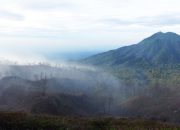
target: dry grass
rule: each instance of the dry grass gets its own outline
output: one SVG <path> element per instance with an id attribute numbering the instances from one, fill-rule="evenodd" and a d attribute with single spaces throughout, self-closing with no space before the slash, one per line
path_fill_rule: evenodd
<path id="1" fill-rule="evenodd" d="M 172 124 L 164 123 L 156 121 L 140 119 L 134 119 L 122 118 L 118 119 L 107 117 L 109 118 L 98 118 L 92 117 L 94 118 L 76 117 L 63 117 L 53 116 L 41 115 L 43 116 L 32 115 L 24 113 L 13 113 L 1 112 L 0 115 L 0 130 L 51 130 L 180 130 L 180 126 L 175 124 Z"/>

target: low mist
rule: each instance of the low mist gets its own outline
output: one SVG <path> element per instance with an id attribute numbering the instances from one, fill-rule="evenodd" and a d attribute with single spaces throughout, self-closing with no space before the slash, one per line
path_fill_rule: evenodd
<path id="1" fill-rule="evenodd" d="M 85 101 L 88 105 L 91 104 L 87 109 L 92 109 L 91 112 L 79 112 L 80 114 L 85 115 L 89 113 L 98 114 L 108 114 L 113 115 L 116 108 L 124 98 L 124 88 L 118 79 L 112 75 L 99 68 L 94 67 L 75 63 L 76 62 L 68 62 L 62 61 L 57 63 L 48 61 L 46 61 L 35 63 L 9 62 L 8 64 L 5 62 L 1 62 L 0 69 L 0 86 L 1 84 L 0 93 L 1 98 L 0 103 L 0 109 L 5 110 L 16 110 L 30 111 L 35 111 L 40 114 L 42 109 L 34 110 L 34 106 L 38 107 L 42 105 L 41 102 L 56 102 L 55 100 L 49 101 L 50 97 L 57 97 L 59 98 L 63 95 L 75 96 L 80 96 L 80 100 L 78 99 L 75 104 L 82 104 L 77 107 L 84 107 L 81 100 L 89 100 Z M 57 101 L 57 103 L 61 102 L 61 103 L 73 108 L 74 103 L 68 101 L 68 103 L 65 99 L 61 101 Z M 44 113 L 48 114 L 52 114 L 48 107 Z M 60 114 L 59 112 L 54 114 Z M 47 101 L 43 101 L 46 99 Z M 58 96 L 56 95 L 61 94 Z"/>

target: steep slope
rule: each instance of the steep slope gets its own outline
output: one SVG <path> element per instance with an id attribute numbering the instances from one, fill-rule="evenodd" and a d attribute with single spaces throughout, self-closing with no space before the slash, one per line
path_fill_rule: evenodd
<path id="1" fill-rule="evenodd" d="M 104 66 L 119 66 L 124 65 L 133 66 L 156 65 L 171 64 L 175 64 L 180 63 L 180 36 L 177 34 L 170 32 L 165 33 L 159 32 L 147 38 L 140 42 L 140 43 L 129 46 L 122 47 L 118 49 L 102 53 L 82 60 L 83 63 L 88 64 Z"/>

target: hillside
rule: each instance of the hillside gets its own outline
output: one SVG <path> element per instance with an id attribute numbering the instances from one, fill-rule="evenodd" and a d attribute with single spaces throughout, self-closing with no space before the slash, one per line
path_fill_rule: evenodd
<path id="1" fill-rule="evenodd" d="M 168 64 L 179 64 L 180 62 L 180 36 L 177 34 L 170 32 L 165 33 L 159 32 L 143 40 L 137 44 L 132 45 L 119 48 L 120 49 L 113 50 L 96 55 L 93 56 L 82 60 L 83 63 L 88 64 L 102 66 L 108 67 L 125 66 L 154 66 Z"/>
<path id="2" fill-rule="evenodd" d="M 44 83 L 40 80 L 41 81 L 33 81 L 27 80 L 17 77 L 6 77 L 1 80 L 0 81 L 0 87 L 1 85 L 0 92 L 0 111 L 23 111 L 35 114 L 46 114 L 55 115 L 74 116 L 85 116 L 92 115 L 96 114 L 97 108 L 98 107 L 93 104 L 91 97 L 90 98 L 86 92 L 84 95 L 82 90 L 70 91 L 67 90 L 71 88 L 64 88 L 63 83 L 64 85 L 68 85 L 73 88 L 72 84 L 69 82 L 73 82 L 73 80 L 67 80 L 67 81 L 63 79 L 47 79 L 47 90 L 46 92 L 42 91 L 43 88 L 39 87 Z M 55 89 L 54 92 L 50 85 L 51 81 L 52 80 L 55 82 L 61 82 L 54 85 Z"/>
<path id="3" fill-rule="evenodd" d="M 180 122 L 179 118 L 180 116 L 179 108 L 180 98 L 179 92 L 180 92 L 180 36 L 177 34 L 171 32 L 165 33 L 159 32 L 151 36 L 136 44 L 130 46 L 122 47 L 121 48 L 100 54 L 82 60 L 83 63 L 89 64 L 104 68 L 104 70 L 109 72 L 114 75 L 126 86 L 125 89 L 126 97 L 124 101 L 119 104 L 119 114 L 123 116 L 132 117 L 138 117 L 158 119 L 176 122 Z"/>

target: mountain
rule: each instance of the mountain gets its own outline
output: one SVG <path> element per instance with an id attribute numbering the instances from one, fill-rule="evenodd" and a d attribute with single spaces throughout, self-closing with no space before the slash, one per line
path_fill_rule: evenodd
<path id="1" fill-rule="evenodd" d="M 108 67 L 125 65 L 126 66 L 134 66 L 157 65 L 172 64 L 176 64 L 180 63 L 180 35 L 170 32 L 165 33 L 159 32 L 143 40 L 137 44 L 132 45 L 119 48 L 115 50 L 113 50 L 99 54 L 92 56 L 82 60 L 83 63 L 87 64 L 104 66 Z"/>
<path id="2" fill-rule="evenodd" d="M 122 47 L 118 49 L 102 53 L 82 60 L 83 63 L 97 66 L 103 68 L 118 78 L 125 87 L 125 93 L 128 95 L 124 101 L 120 103 L 117 111 L 121 116 L 128 117 L 138 117 L 165 120 L 163 121 L 179 122 L 180 113 L 179 109 L 180 97 L 179 93 L 180 91 L 180 74 L 180 35 L 170 32 L 164 33 L 158 32 L 136 44 L 129 46 Z"/>

